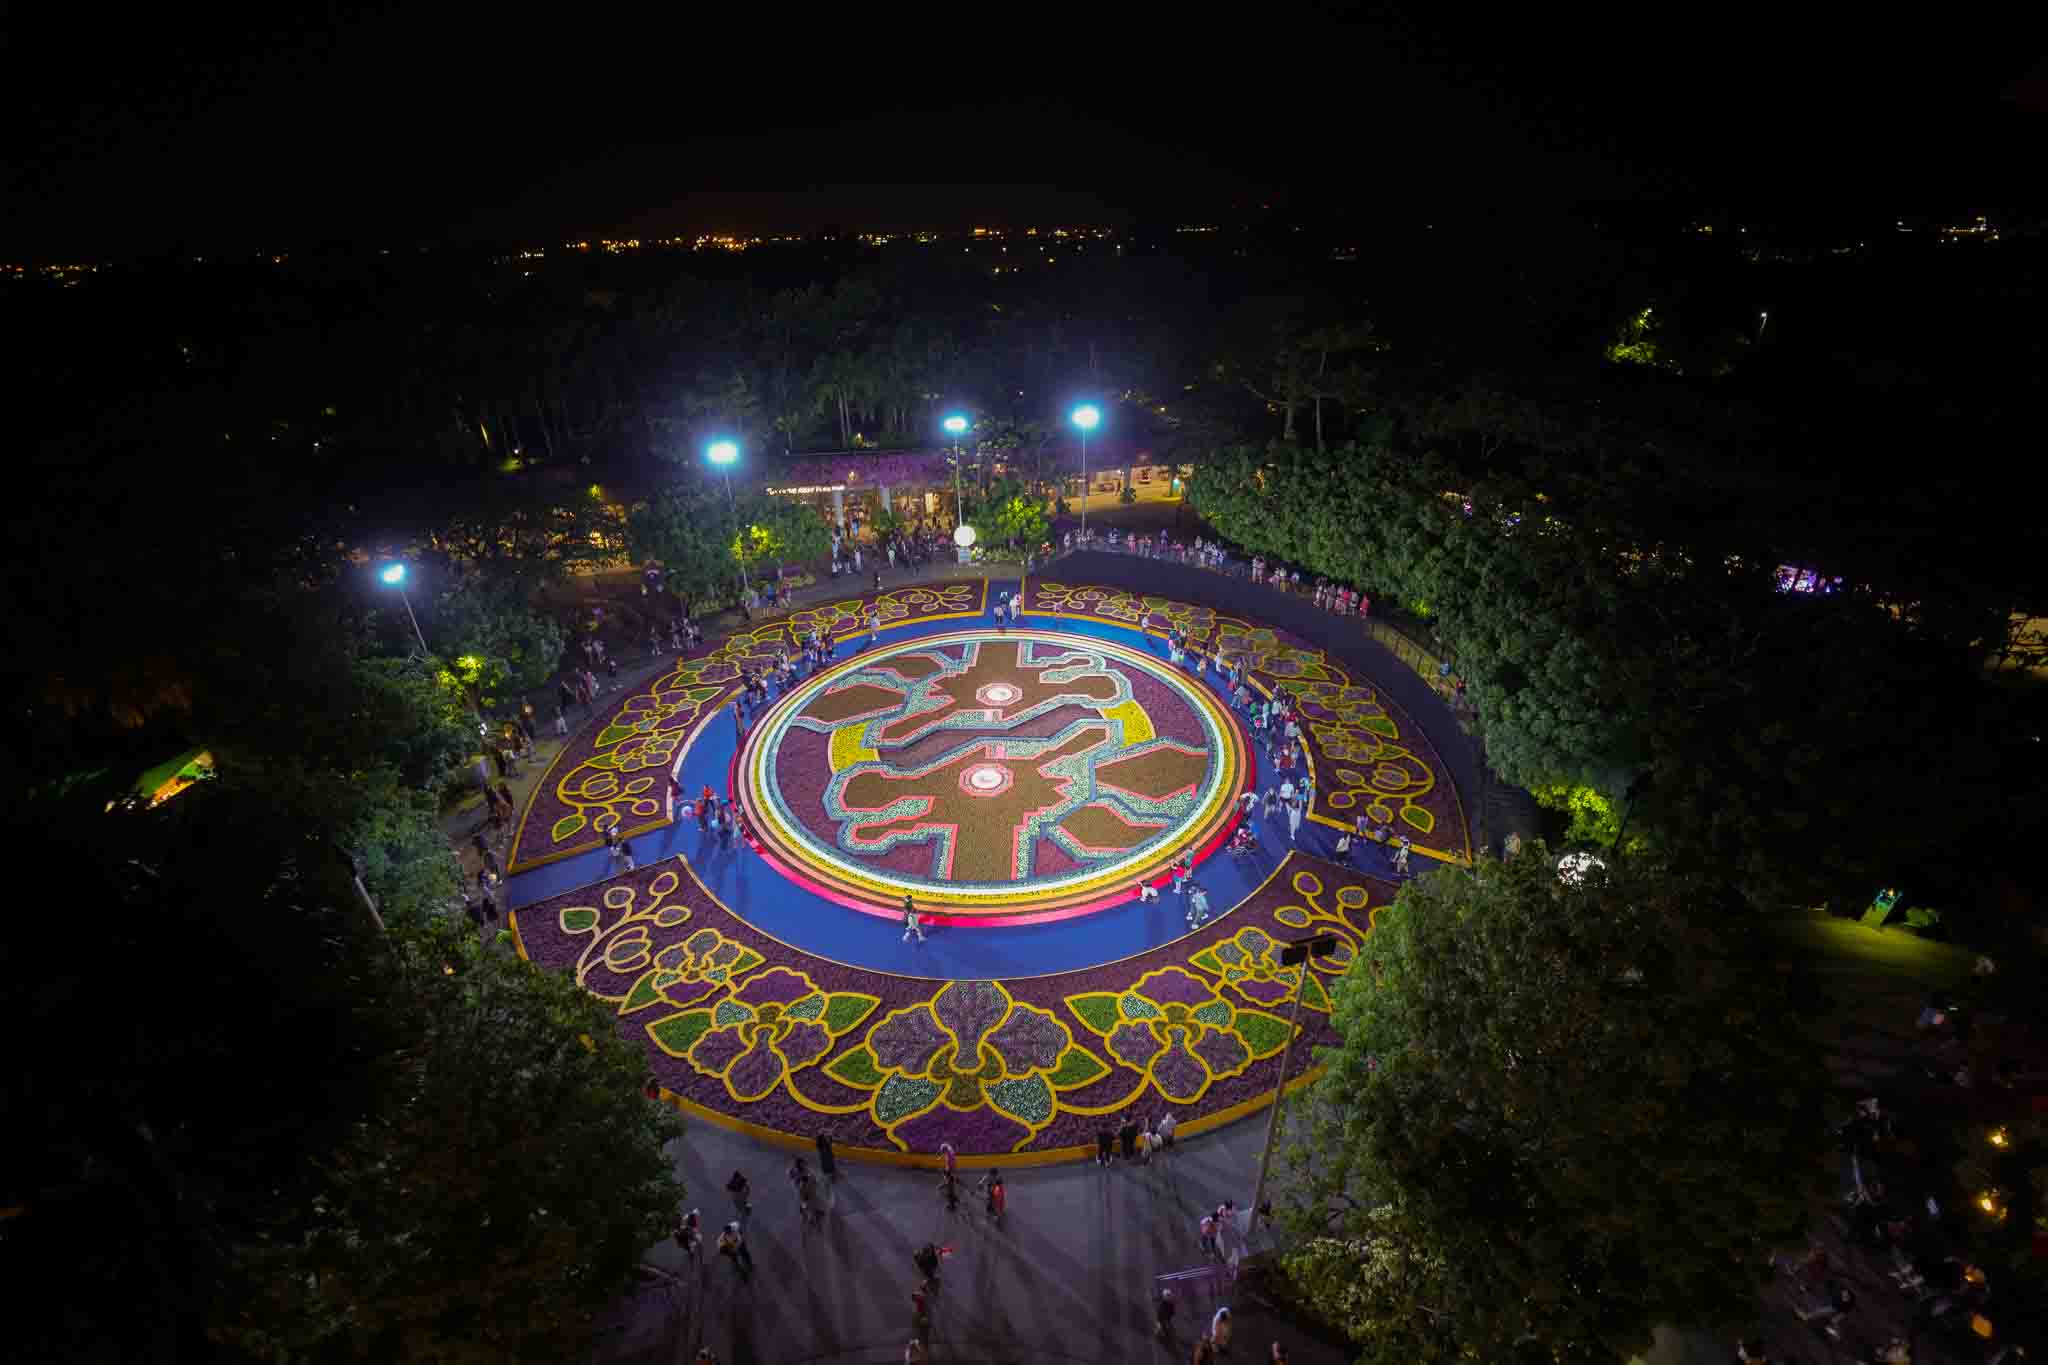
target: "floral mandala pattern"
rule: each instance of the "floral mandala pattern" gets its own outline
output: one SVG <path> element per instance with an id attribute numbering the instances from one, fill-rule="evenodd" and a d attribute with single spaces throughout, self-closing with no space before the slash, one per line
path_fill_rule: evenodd
<path id="1" fill-rule="evenodd" d="M 684 1011 L 647 1025 L 647 1034 L 664 1053 L 685 1058 L 697 1072 L 720 1079 L 731 1098 L 741 1103 L 757 1102 L 777 1090 L 790 1075 L 814 1065 L 832 1050 L 838 1038 L 858 1025 L 879 1003 L 878 997 L 856 993 L 826 993 L 806 973 L 778 965 L 752 975 L 709 1008 Z"/>
<path id="2" fill-rule="evenodd" d="M 678 858 L 516 910 L 516 943 L 538 965 L 567 972 L 612 1010 L 620 1033 L 645 1048 L 664 1095 L 702 1115 L 804 1137 L 826 1133 L 849 1155 L 865 1148 L 929 1154 L 947 1140 L 966 1158 L 1010 1161 L 1087 1147 L 1102 1127 L 1174 1111 L 1189 1134 L 1257 1108 L 1277 1085 L 1297 989 L 1302 1005 L 1289 1079 L 1313 1065 L 1314 1048 L 1332 1042 L 1330 983 L 1363 962 L 1373 917 L 1396 889 L 1372 875 L 1290 852 L 1270 880 L 1205 930 L 1127 961 L 1046 977 L 951 982 L 891 976 L 826 961 L 769 938 L 730 912 Z M 1161 629 L 1179 624 L 1206 647 L 1244 653 L 1260 686 L 1285 685 L 1299 700 L 1318 784 L 1317 818 L 1346 823 L 1359 808 L 1434 810 L 1439 835 L 1459 829 L 1455 800 L 1424 741 L 1403 737 L 1407 721 L 1373 688 L 1287 636 L 1172 599 L 1032 583 L 1026 605 Z M 636 821 L 633 802 L 661 797 L 662 770 L 729 697 L 737 673 L 810 628 L 865 635 L 865 607 L 829 603 L 729 640 L 620 703 L 606 725 L 569 753 L 546 798 L 573 776 L 581 809 L 535 807 L 528 846 L 548 851 L 549 820 L 584 814 L 570 845 L 615 820 Z M 1327 933 L 1337 946 L 1303 970 L 1278 964 L 1285 941 Z M 903 593 L 903 620 L 936 614 L 961 595 L 931 591 L 925 602 Z"/>
<path id="3" fill-rule="evenodd" d="M 908 1149 L 896 1130 L 941 1105 L 964 1114 L 986 1105 L 1025 1126 L 1028 1140 L 1056 1116 L 1056 1092 L 1081 1087 L 1106 1075 L 1110 1068 L 1086 1049 L 1076 1045 L 1070 1030 L 1049 1012 L 1017 1001 L 1000 982 L 955 980 L 942 987 L 932 999 L 889 1014 L 870 1029 L 861 1046 L 834 1060 L 827 1072 L 847 1086 L 871 1091 L 870 1114 L 900 1148 Z"/>
<path id="4" fill-rule="evenodd" d="M 1123 992 L 1085 992 L 1065 997 L 1066 1008 L 1085 1026 L 1104 1040 L 1106 1049 L 1120 1064 L 1144 1072 L 1152 1088 L 1169 1101 L 1183 1104 L 1198 1101 L 1216 1081 L 1239 1074 L 1255 1060 L 1276 1054 L 1286 1045 L 1288 1022 L 1264 1011 L 1237 1008 L 1220 998 L 1211 984 L 1179 967 L 1150 972 Z"/>

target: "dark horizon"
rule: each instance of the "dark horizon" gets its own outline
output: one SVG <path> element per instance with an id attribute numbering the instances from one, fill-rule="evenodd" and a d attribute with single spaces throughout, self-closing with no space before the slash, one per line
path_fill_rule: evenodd
<path id="1" fill-rule="evenodd" d="M 1049 62 L 1025 82 L 993 69 L 961 81 L 892 79 L 802 53 L 777 70 L 737 60 L 704 77 L 685 53 L 650 75 L 628 68 L 615 43 L 600 57 L 499 48 L 467 31 L 438 32 L 410 14 L 335 12 L 279 30 L 194 24 L 87 44 L 73 33 L 19 34 L 1 192 L 0 258 L 52 260 L 287 250 L 318 241 L 384 246 L 969 224 L 977 220 L 1127 222 L 1198 217 L 1269 202 L 1398 218 L 1490 209 L 1519 215 L 1596 202 L 1757 214 L 1860 203 L 1902 213 L 1933 205 L 2009 205 L 2037 197 L 2038 148 L 2048 127 L 2048 64 L 1987 42 L 1900 53 L 1717 47 L 1710 35 L 1678 56 L 1530 42 L 1536 34 L 1447 35 L 1412 17 L 1302 24 L 1285 59 L 1176 83 L 1134 45 L 1066 94 L 1040 94 L 1065 67 Z M 893 64 L 915 70 L 924 58 L 912 45 Z"/>

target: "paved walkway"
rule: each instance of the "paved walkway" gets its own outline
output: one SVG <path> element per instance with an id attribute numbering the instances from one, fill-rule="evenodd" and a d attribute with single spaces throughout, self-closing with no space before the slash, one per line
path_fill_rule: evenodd
<path id="1" fill-rule="evenodd" d="M 1263 1116 L 1184 1143 L 1149 1167 L 1120 1162 L 1106 1170 L 1091 1162 L 1016 1172 L 1006 1178 L 1009 1214 L 1001 1228 L 991 1226 L 977 1198 L 963 1198 L 959 1214 L 947 1213 L 933 1172 L 840 1163 L 832 1211 L 807 1226 L 800 1221 L 787 1178 L 789 1153 L 693 1119 L 674 1150 L 678 1169 L 709 1229 L 704 1264 L 692 1265 L 670 1241 L 649 1250 L 650 1282 L 601 1322 L 595 1360 L 687 1362 L 706 1345 L 727 1365 L 900 1363 L 912 1330 L 913 1252 L 927 1242 L 953 1245 L 932 1310 L 930 1360 L 936 1365 L 1007 1365 L 1011 1362 L 1184 1362 L 1218 1305 L 1229 1304 L 1236 1323 L 1231 1360 L 1263 1362 L 1272 1340 L 1283 1342 L 1294 1365 L 1336 1365 L 1350 1356 L 1221 1283 L 1182 1282 L 1172 1348 L 1153 1340 L 1154 1276 L 1202 1267 L 1197 1227 L 1202 1210 L 1223 1201 L 1248 1204 L 1265 1128 Z M 724 1187 L 735 1168 L 747 1172 L 755 1208 L 746 1228 L 756 1272 L 746 1285 L 711 1247 L 718 1226 L 735 1215 Z"/>

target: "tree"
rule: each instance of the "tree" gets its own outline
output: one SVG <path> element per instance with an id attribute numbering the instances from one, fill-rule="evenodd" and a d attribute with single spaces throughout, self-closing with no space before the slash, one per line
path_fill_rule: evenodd
<path id="1" fill-rule="evenodd" d="M 472 657 L 483 661 L 478 695 L 485 706 L 493 704 L 504 691 L 523 692 L 544 684 L 558 665 L 567 641 L 560 622 L 533 607 L 531 596 L 512 584 L 495 584 L 474 576 L 462 579 L 435 601 L 431 610 L 434 643 L 446 658 Z"/>
<path id="2" fill-rule="evenodd" d="M 1827 1080 L 1764 950 L 1745 939 L 1719 882 L 1666 862 L 1632 857 L 1565 882 L 1540 845 L 1505 863 L 1482 860 L 1471 877 L 1443 874 L 1412 883 L 1376 922 L 1364 966 L 1335 985 L 1340 1046 L 1318 1054 L 1328 1070 L 1311 1091 L 1309 1132 L 1293 1151 L 1286 1220 L 1311 1251 L 1294 1268 L 1316 1305 L 1335 1318 L 1365 1308 L 1352 1335 L 1380 1347 L 1373 1361 L 1460 1354 L 1505 1361 L 1532 1337 L 1546 1359 L 1617 1363 L 1645 1350 L 1658 1322 L 1729 1327 L 1747 1322 L 1768 1248 L 1796 1241 L 1828 1175 L 1821 1103 Z"/>
<path id="3" fill-rule="evenodd" d="M 569 978 L 537 970 L 506 954 L 482 952 L 468 932 L 453 931 L 408 941 L 399 966 L 405 1039 L 388 1097 L 335 1153 L 308 1228 L 256 1264 L 263 1303 L 281 1309 L 285 1321 L 329 1323 L 346 1354 L 404 1361 L 564 1359 L 586 1346 L 591 1317 L 627 1286 L 644 1250 L 668 1232 L 683 1193 L 662 1148 L 683 1131 L 678 1117 L 642 1094 L 647 1075 L 644 1051 L 619 1037 L 613 1017 Z"/>
<path id="4" fill-rule="evenodd" d="M 662 566 L 664 585 L 687 600 L 721 592 L 733 585 L 734 571 L 729 552 L 728 535 L 732 524 L 723 493 L 704 488 L 677 487 L 665 489 L 629 510 L 626 523 L 626 539 L 629 553 L 636 562 L 657 562 Z"/>
<path id="5" fill-rule="evenodd" d="M 0 1275 L 39 1286 L 36 1311 L 13 1325 L 10 1349 L 26 1359 L 97 1361 L 212 1359 L 215 1329 L 247 1308 L 234 1287 L 242 1251 L 300 1220 L 320 1194 L 320 1159 L 374 1106 L 380 1062 L 400 1040 L 388 1030 L 386 946 L 374 937 L 327 835 L 270 791 L 226 775 L 153 810 L 103 809 L 99 800 L 13 806 L 7 825 L 67 872 L 71 913 L 24 914 L 0 947 L 0 969 L 23 987 L 0 993 L 0 1025 L 25 1045 L 0 1079 L 0 1104 L 8 1115 L 8 1236 L 0 1241 Z"/>
<path id="6" fill-rule="evenodd" d="M 745 530 L 732 541 L 729 553 L 754 573 L 757 566 L 816 561 L 831 551 L 831 530 L 814 509 L 806 505 L 757 494 L 739 504 L 740 524 Z"/>
<path id="7" fill-rule="evenodd" d="M 1010 546 L 1026 545 L 1035 548 L 1044 538 L 1049 527 L 1042 504 L 1035 498 L 1019 494 L 1008 498 L 994 509 L 993 530 L 1000 543 Z"/>

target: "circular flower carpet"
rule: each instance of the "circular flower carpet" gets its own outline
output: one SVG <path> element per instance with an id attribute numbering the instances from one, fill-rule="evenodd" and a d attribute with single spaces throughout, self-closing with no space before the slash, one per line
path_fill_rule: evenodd
<path id="1" fill-rule="evenodd" d="M 1296 990 L 1303 1028 L 1287 1066 L 1290 1085 L 1312 1069 L 1314 1046 L 1331 1042 L 1329 982 L 1365 961 L 1372 916 L 1397 890 L 1383 852 L 1368 846 L 1350 867 L 1331 860 L 1334 834 L 1363 809 L 1412 833 L 1419 865 L 1466 860 L 1464 821 L 1445 769 L 1416 728 L 1371 686 L 1304 641 L 1188 603 L 1054 583 L 1025 584 L 1026 626 L 1005 631 L 986 622 L 983 584 L 911 589 L 812 608 L 723 641 L 617 703 L 559 755 L 521 824 L 508 896 L 519 951 L 613 1006 L 621 1034 L 645 1046 L 665 1096 L 692 1113 L 745 1131 L 807 1143 L 823 1132 L 846 1154 L 915 1161 L 950 1141 L 964 1159 L 1015 1164 L 1091 1155 L 1098 1131 L 1172 1112 L 1190 1135 L 1260 1108 L 1275 1093 Z M 1240 796 L 1279 784 L 1269 752 L 1208 678 L 1168 663 L 1158 635 L 1171 624 L 1247 663 L 1260 692 L 1284 686 L 1299 700 L 1307 757 L 1289 776 L 1315 775 L 1313 807 L 1291 842 L 1286 819 L 1245 812 Z M 738 678 L 816 628 L 840 639 L 839 656 L 741 726 L 729 704 Z M 672 818 L 671 773 L 690 794 L 706 784 L 732 792 L 753 817 L 754 845 Z M 1214 917 L 1194 925 L 1166 870 L 1190 853 Z M 588 836 L 619 825 L 644 866 L 618 876 Z M 1304 969 L 1278 965 L 1285 940 L 1330 933 L 1338 951 Z M 906 893 L 926 912 L 927 942 L 904 934 L 899 909 Z M 1232 854 L 1221 843 L 1243 819 L 1256 848 Z M 861 621 L 873 609 L 884 623 L 875 645 Z"/>
<path id="2" fill-rule="evenodd" d="M 1160 878 L 1176 856 L 1212 845 L 1231 821 L 1250 771 L 1244 734 L 1216 693 L 1149 654 L 1107 641 L 1045 631 L 952 632 L 865 652 L 794 687 L 753 726 L 739 760 L 739 801 L 754 817 L 762 854 L 787 875 L 842 906 L 897 917 L 907 895 L 923 910 L 944 909 L 933 923 L 1038 922 L 1128 902 L 1136 882 Z"/>

